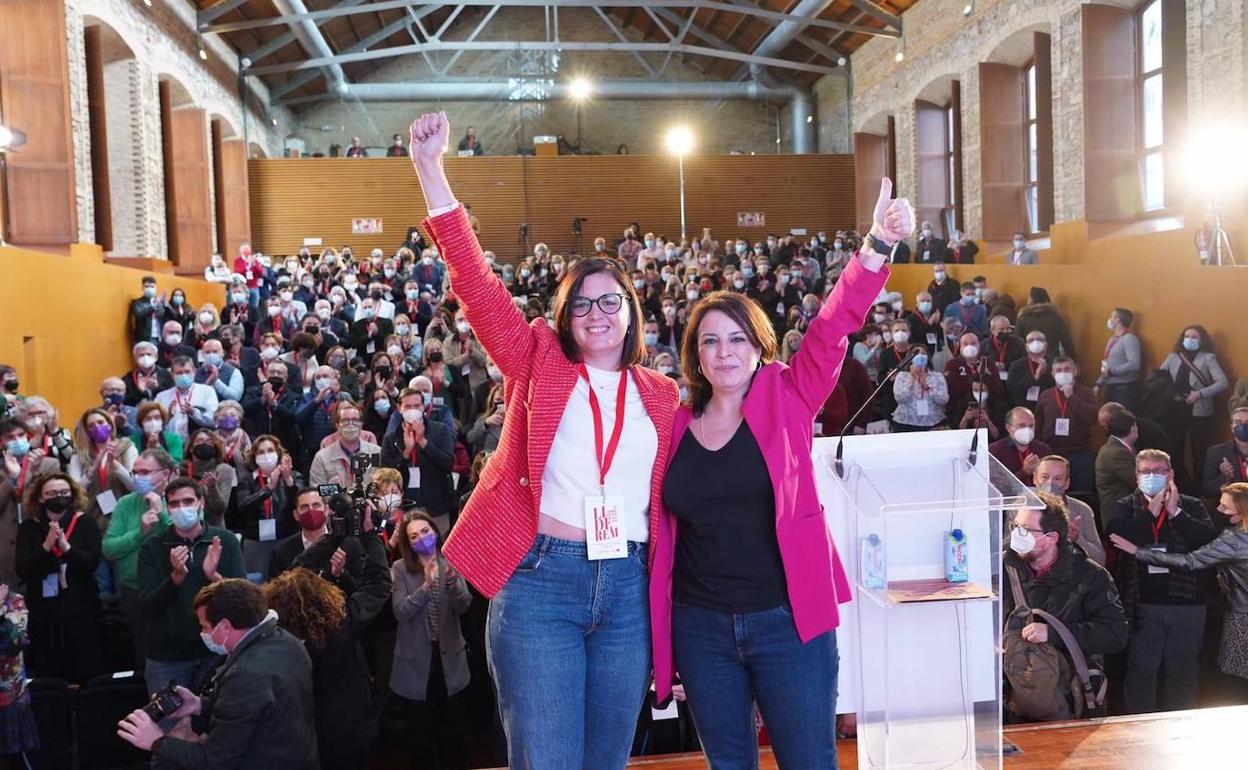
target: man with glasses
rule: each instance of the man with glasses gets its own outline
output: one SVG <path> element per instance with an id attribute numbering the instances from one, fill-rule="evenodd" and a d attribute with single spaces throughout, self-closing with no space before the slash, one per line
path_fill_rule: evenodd
<path id="1" fill-rule="evenodd" d="M 118 500 L 111 516 L 108 528 L 102 544 L 102 555 L 111 562 L 121 593 L 121 603 L 129 625 L 136 653 L 135 668 L 141 668 L 145 659 L 144 617 L 139 596 L 137 575 L 138 555 L 143 540 L 159 524 L 168 524 L 170 520 L 164 497 L 165 488 L 175 474 L 175 463 L 163 449 L 148 449 L 139 454 L 131 470 L 134 491 Z"/>
<path id="2" fill-rule="evenodd" d="M 361 436 L 363 422 L 360 409 L 353 401 L 346 400 L 336 403 L 332 417 L 335 433 L 332 441 L 315 453 L 308 477 L 310 484 L 314 486 L 337 484 L 345 490 L 357 482 L 352 472 L 353 462 L 358 454 L 371 455 L 371 467 L 363 482 L 367 483 L 378 466 L 381 450 L 379 445 L 364 440 Z"/>
<path id="3" fill-rule="evenodd" d="M 442 525 L 448 523 L 454 500 L 454 486 L 451 474 L 454 458 L 456 434 L 439 421 L 425 421 L 423 392 L 408 387 L 399 396 L 399 411 L 402 427 L 388 433 L 383 442 L 381 461 L 383 466 L 398 470 L 404 481 L 403 501 L 423 508 Z"/>

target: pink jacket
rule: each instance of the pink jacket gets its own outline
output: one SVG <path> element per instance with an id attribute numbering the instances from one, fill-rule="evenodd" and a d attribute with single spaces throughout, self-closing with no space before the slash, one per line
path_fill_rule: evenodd
<path id="1" fill-rule="evenodd" d="M 858 330 L 888 277 L 888 267 L 872 274 L 856 258 L 846 269 L 816 319 L 812 321 L 800 349 L 788 365 L 776 361 L 761 368 L 755 376 L 743 406 L 745 420 L 759 444 L 772 482 L 775 500 L 777 534 L 789 597 L 800 639 L 804 642 L 839 626 L 839 604 L 851 600 L 850 586 L 819 502 L 811 453 L 814 418 L 837 382 L 847 349 L 847 334 Z M 658 700 L 668 698 L 674 673 L 671 632 L 672 582 L 677 524 L 675 517 L 665 508 L 661 514 L 651 573 L 650 604 L 654 666 Z M 673 457 L 693 417 L 690 407 L 684 405 L 675 415 L 668 461 Z"/>

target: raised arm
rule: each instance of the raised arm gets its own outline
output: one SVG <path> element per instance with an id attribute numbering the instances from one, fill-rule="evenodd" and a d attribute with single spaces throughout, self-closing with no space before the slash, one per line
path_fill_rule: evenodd
<path id="1" fill-rule="evenodd" d="M 810 325 L 798 353 L 794 355 L 784 377 L 813 414 L 820 409 L 835 386 L 845 357 L 848 334 L 860 328 L 868 311 L 888 279 L 889 271 L 885 264 L 889 255 L 876 253 L 867 243 L 844 270 L 832 293 Z M 881 180 L 880 193 L 874 210 L 871 234 L 874 238 L 893 245 L 913 232 L 913 211 L 907 199 L 892 199 L 892 181 L 886 177 Z"/>
<path id="2" fill-rule="evenodd" d="M 417 173 L 426 204 L 431 215 L 423 224 L 448 264 L 451 283 L 469 321 L 483 346 L 508 378 L 523 373 L 531 365 L 536 331 L 528 326 L 503 283 L 484 260 L 482 251 L 465 212 L 455 198 L 443 169 L 443 155 L 446 151 L 450 128 L 445 113 L 423 115 L 412 123 L 410 131 L 412 163 Z"/>

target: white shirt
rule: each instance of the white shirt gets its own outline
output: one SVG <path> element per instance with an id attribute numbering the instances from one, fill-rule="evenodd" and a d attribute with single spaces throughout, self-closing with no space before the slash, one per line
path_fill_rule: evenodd
<path id="1" fill-rule="evenodd" d="M 594 419 L 589 400 L 589 384 L 580 376 L 565 408 L 547 459 L 542 480 L 541 512 L 565 524 L 584 529 L 584 499 L 600 497 L 598 457 L 595 450 Z M 657 432 L 642 401 L 632 374 L 628 377 L 621 439 L 606 479 L 606 495 L 622 497 L 621 519 L 627 541 L 646 542 L 649 536 L 649 509 L 652 473 L 658 446 Z M 587 367 L 597 397 L 603 420 L 603 447 L 605 451 L 613 431 L 620 372 L 603 370 Z"/>
<path id="2" fill-rule="evenodd" d="M 184 441 L 188 441 L 191 430 L 201 427 L 214 428 L 214 418 L 218 403 L 218 398 L 214 389 L 208 385 L 193 383 L 189 391 L 189 398 L 175 387 L 159 392 L 154 399 L 169 412 L 170 417 L 166 430 L 176 432 Z"/>

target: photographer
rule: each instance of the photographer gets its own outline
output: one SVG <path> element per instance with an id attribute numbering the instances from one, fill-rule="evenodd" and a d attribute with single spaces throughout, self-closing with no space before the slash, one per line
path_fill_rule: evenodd
<path id="1" fill-rule="evenodd" d="M 346 591 L 308 570 L 297 568 L 284 573 L 263 587 L 269 606 L 278 613 L 280 625 L 302 641 L 311 657 L 314 702 L 320 761 L 324 769 L 360 770 L 368 766 L 368 747 L 372 736 L 373 694 L 361 636 L 389 600 L 391 581 L 385 548 L 374 530 L 373 508 L 371 502 L 361 520 L 362 532 L 358 540 L 365 553 L 363 575 L 355 589 Z M 313 561 L 327 559 L 342 544 L 342 536 L 328 535 L 306 550 L 304 556 Z"/>
<path id="2" fill-rule="evenodd" d="M 349 591 L 363 576 L 363 550 L 358 539 L 349 537 L 341 541 L 340 545 L 331 551 L 313 550 L 312 546 L 329 536 L 329 510 L 318 489 L 314 487 L 301 489 L 296 498 L 294 516 L 301 531 L 278 542 L 273 549 L 268 575 L 273 578 L 297 566 L 305 567 Z"/>
<path id="3" fill-rule="evenodd" d="M 153 752 L 154 766 L 184 770 L 227 768 L 266 770 L 319 770 L 312 709 L 312 680 L 310 659 L 300 641 L 277 625 L 276 615 L 268 612 L 261 589 L 243 580 L 228 579 L 204 587 L 194 598 L 194 613 L 204 641 L 213 652 L 228 656 L 213 675 L 211 691 L 199 696 L 181 685 L 175 691 L 182 704 L 165 718 L 184 720 L 167 736 L 144 708 L 133 711 L 119 725 L 118 735 L 136 747 Z"/>
<path id="4" fill-rule="evenodd" d="M 440 422 L 425 420 L 424 395 L 420 390 L 409 388 L 400 393 L 399 402 L 402 423 L 383 439 L 382 463 L 385 467 L 397 469 L 405 480 L 404 499 L 413 505 L 424 508 L 431 516 L 447 522 L 454 504 L 454 493 L 451 472 L 454 461 L 455 435 Z"/>

